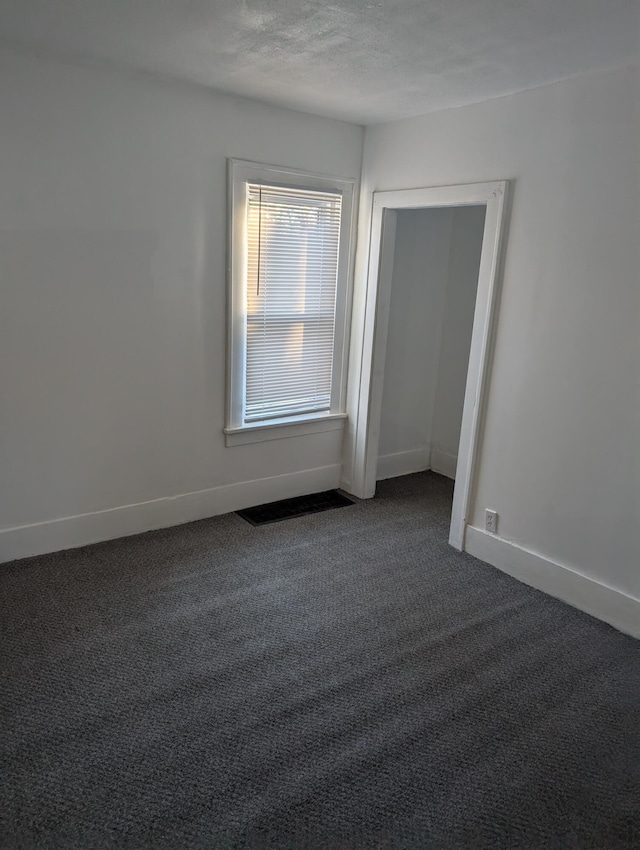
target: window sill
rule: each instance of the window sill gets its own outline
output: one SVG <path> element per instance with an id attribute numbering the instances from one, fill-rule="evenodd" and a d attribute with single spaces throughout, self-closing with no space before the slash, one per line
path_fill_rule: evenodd
<path id="1" fill-rule="evenodd" d="M 286 420 L 268 421 L 238 428 L 224 428 L 225 443 L 227 447 L 325 432 L 343 429 L 347 415 L 342 413 L 338 414 L 327 414 L 323 413 L 309 416 L 293 417 Z"/>

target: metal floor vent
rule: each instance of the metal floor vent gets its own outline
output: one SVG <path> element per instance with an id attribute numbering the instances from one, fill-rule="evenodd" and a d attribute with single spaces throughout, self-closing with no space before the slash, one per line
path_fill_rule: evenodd
<path id="1" fill-rule="evenodd" d="M 354 501 L 336 490 L 332 490 L 279 501 L 235 512 L 239 516 L 255 526 L 277 522 L 354 504 Z"/>

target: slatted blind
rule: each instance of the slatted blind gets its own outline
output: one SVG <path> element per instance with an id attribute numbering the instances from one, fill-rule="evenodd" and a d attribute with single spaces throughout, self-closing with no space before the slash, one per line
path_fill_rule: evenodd
<path id="1" fill-rule="evenodd" d="M 245 422 L 305 413 L 330 410 L 342 196 L 333 192 L 288 188 L 248 183 L 248 234 L 246 328 Z"/>

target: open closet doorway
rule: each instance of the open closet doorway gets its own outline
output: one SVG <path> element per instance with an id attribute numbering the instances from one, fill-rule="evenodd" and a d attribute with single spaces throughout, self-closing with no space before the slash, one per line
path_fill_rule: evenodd
<path id="1" fill-rule="evenodd" d="M 498 298 L 498 277 L 507 186 L 506 180 L 500 182 L 374 193 L 368 279 L 363 310 L 362 358 L 359 367 L 353 450 L 351 461 L 351 492 L 364 499 L 373 496 L 378 479 L 431 468 L 455 479 L 449 542 L 458 549 L 464 549 L 464 537 L 490 365 L 490 351 Z"/>
<path id="2" fill-rule="evenodd" d="M 427 470 L 455 478 L 486 210 L 484 205 L 400 210 L 397 214 L 390 305 L 382 395 L 380 432 L 376 481 Z"/>

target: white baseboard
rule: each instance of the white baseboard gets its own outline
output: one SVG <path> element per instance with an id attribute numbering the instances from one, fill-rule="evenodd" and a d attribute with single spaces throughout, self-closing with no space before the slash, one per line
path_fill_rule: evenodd
<path id="1" fill-rule="evenodd" d="M 435 472 L 455 480 L 457 463 L 457 455 L 445 452 L 436 447 L 432 447 L 430 457 L 430 468 Z"/>
<path id="2" fill-rule="evenodd" d="M 640 637 L 640 600 L 599 582 L 516 544 L 469 525 L 465 533 L 465 551 L 525 583 L 561 600 L 606 622 L 618 629 L 635 637 Z"/>
<path id="3" fill-rule="evenodd" d="M 264 503 L 335 488 L 340 480 L 341 466 L 336 464 L 294 473 L 247 481 L 90 513 L 0 530 L 0 562 L 77 547 L 97 542 L 175 525 L 226 513 Z"/>
<path id="4" fill-rule="evenodd" d="M 430 446 L 424 448 L 379 456 L 376 479 L 381 480 L 400 476 L 430 469 Z"/>

